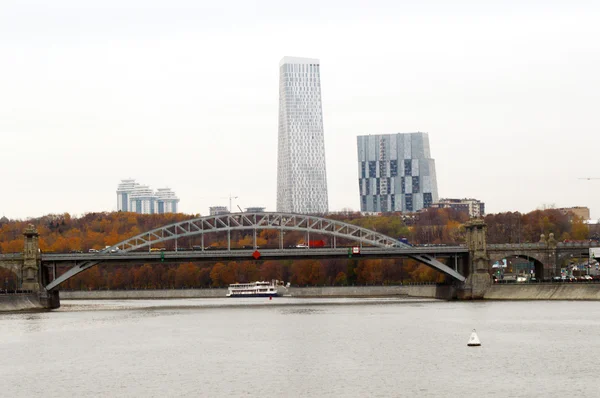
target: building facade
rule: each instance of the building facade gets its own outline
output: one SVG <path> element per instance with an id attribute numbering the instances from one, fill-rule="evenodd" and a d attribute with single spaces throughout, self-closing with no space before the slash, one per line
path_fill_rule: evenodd
<path id="1" fill-rule="evenodd" d="M 246 212 L 251 213 L 261 213 L 265 211 L 265 207 L 249 207 L 245 209 Z"/>
<path id="2" fill-rule="evenodd" d="M 485 214 L 485 204 L 478 200 L 469 198 L 459 199 L 454 199 L 444 198 L 435 203 L 430 207 L 437 208 L 452 208 L 456 210 L 462 211 L 466 213 L 471 217 L 483 217 Z"/>
<path id="3" fill-rule="evenodd" d="M 209 207 L 209 215 L 212 216 L 216 216 L 220 215 L 229 214 L 230 213 L 228 208 L 225 206 L 213 206 Z"/>
<path id="4" fill-rule="evenodd" d="M 130 198 L 129 207 L 129 211 L 137 213 L 146 214 L 156 214 L 156 196 L 153 191 L 149 186 L 145 185 L 139 185 L 134 188 L 129 197 Z"/>
<path id="5" fill-rule="evenodd" d="M 158 188 L 156 192 L 157 212 L 158 214 L 171 213 L 178 213 L 178 208 L 179 198 L 175 194 L 170 188 Z"/>
<path id="6" fill-rule="evenodd" d="M 156 192 L 146 185 L 141 185 L 133 179 L 127 179 L 121 181 L 117 189 L 117 211 L 133 212 L 144 214 L 178 213 L 178 208 L 179 199 L 170 188 L 159 188 Z"/>
<path id="7" fill-rule="evenodd" d="M 435 165 L 435 161 L 431 158 L 428 133 L 415 132 L 417 133 L 405 133 L 357 136 L 360 207 L 362 212 L 415 212 L 423 208 L 429 207 L 438 200 L 438 195 Z"/>
<path id="8" fill-rule="evenodd" d="M 323 123 L 321 97 L 320 64 L 318 59 L 285 57 L 280 61 L 279 98 L 278 155 L 277 184 L 277 211 L 284 212 L 311 214 L 328 212 L 328 200 Z"/>
<path id="9" fill-rule="evenodd" d="M 577 207 L 561 208 L 556 209 L 562 212 L 560 213 L 566 214 L 570 214 L 575 217 L 579 218 L 583 220 L 589 220 L 590 218 L 590 209 L 587 207 L 579 206 L 575 206 Z"/>
<path id="10" fill-rule="evenodd" d="M 130 211 L 129 208 L 130 195 L 133 190 L 139 185 L 134 179 L 125 179 L 118 185 L 117 192 L 117 211 L 123 211 L 125 212 Z"/>

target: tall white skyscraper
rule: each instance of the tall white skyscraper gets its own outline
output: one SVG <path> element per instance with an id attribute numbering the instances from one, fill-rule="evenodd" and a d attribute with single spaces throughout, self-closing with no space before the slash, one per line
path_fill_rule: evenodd
<path id="1" fill-rule="evenodd" d="M 328 213 L 328 202 L 322 108 L 321 100 L 320 67 L 318 59 L 285 57 L 280 61 L 279 100 L 278 163 L 277 186 L 277 211 L 309 214 Z"/>

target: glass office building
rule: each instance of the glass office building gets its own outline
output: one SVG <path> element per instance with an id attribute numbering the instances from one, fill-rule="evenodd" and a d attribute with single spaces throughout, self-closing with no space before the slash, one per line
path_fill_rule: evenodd
<path id="1" fill-rule="evenodd" d="M 414 212 L 427 207 L 438 201 L 438 195 L 435 166 L 435 161 L 431 158 L 428 133 L 415 132 L 417 133 L 405 133 L 357 136 L 360 207 L 362 212 Z"/>

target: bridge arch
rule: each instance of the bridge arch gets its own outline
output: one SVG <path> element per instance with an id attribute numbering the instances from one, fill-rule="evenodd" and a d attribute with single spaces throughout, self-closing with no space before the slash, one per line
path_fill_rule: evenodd
<path id="1" fill-rule="evenodd" d="M 230 232 L 244 230 L 262 230 L 297 231 L 334 237 L 334 248 L 336 243 L 335 238 L 341 238 L 350 240 L 362 245 L 364 244 L 377 247 L 411 247 L 395 239 L 371 230 L 347 223 L 317 216 L 294 214 L 261 212 L 263 213 L 233 213 L 229 214 L 203 217 L 174 223 L 142 233 L 103 250 L 104 251 L 119 249 L 127 252 L 151 246 L 160 243 L 181 238 L 223 232 L 228 233 L 228 246 L 227 250 L 231 250 L 230 239 Z M 256 235 L 254 235 L 254 246 L 256 246 Z M 206 248 L 202 242 L 202 249 Z"/>
<path id="2" fill-rule="evenodd" d="M 495 253 L 490 255 L 490 270 L 492 275 L 495 270 L 491 268 L 493 264 L 505 260 L 513 262 L 518 262 L 519 259 L 523 259 L 529 262 L 533 263 L 535 276 L 541 279 L 544 275 L 544 263 L 533 254 L 511 253 L 510 254 L 504 253 Z"/>
<path id="3" fill-rule="evenodd" d="M 232 213 L 228 214 L 202 217 L 170 224 L 142 233 L 102 250 L 101 254 L 117 250 L 128 252 L 146 248 L 168 241 L 199 235 L 202 239 L 202 250 L 204 250 L 204 235 L 213 233 L 226 232 L 228 236 L 228 246 L 227 250 L 231 250 L 231 232 L 241 230 L 253 230 L 254 246 L 256 248 L 256 230 L 279 230 L 281 235 L 286 231 L 298 231 L 307 233 L 309 239 L 311 233 L 333 237 L 333 247 L 336 247 L 336 239 L 340 238 L 350 240 L 361 246 L 365 245 L 384 248 L 411 248 L 411 246 L 403 243 L 389 236 L 351 224 L 318 216 L 273 212 L 258 212 L 254 213 Z M 70 278 L 98 264 L 100 260 L 92 260 L 78 264 L 45 286 L 49 290 L 54 289 Z M 443 264 L 426 256 L 421 255 L 412 257 L 449 274 L 456 279 L 463 280 L 462 276 Z M 280 247 L 282 250 L 283 240 L 280 234 Z"/>

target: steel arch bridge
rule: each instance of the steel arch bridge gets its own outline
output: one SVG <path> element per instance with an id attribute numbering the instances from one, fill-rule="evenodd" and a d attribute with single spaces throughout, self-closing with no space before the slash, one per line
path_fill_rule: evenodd
<path id="1" fill-rule="evenodd" d="M 353 241 L 362 247 L 364 245 L 382 248 L 409 249 L 413 247 L 386 235 L 344 222 L 316 216 L 274 212 L 262 212 L 258 213 L 234 213 L 196 218 L 175 223 L 160 227 L 140 234 L 101 250 L 99 254 L 110 253 L 117 250 L 121 252 L 130 252 L 173 240 L 177 243 L 177 239 L 186 237 L 201 236 L 201 250 L 205 251 L 204 236 L 210 233 L 227 233 L 227 250 L 231 250 L 231 231 L 253 230 L 253 247 L 257 248 L 257 230 L 279 230 L 279 248 L 283 250 L 283 234 L 287 231 L 295 231 L 304 232 L 308 242 L 311 233 L 322 235 L 331 236 L 333 248 L 337 248 L 337 238 Z M 46 286 L 46 290 L 52 290 L 70 278 L 96 265 L 103 261 L 99 259 L 82 262 L 76 265 L 55 279 Z M 419 254 L 408 256 L 433 267 L 463 282 L 464 277 L 446 265 L 428 256 Z"/>

